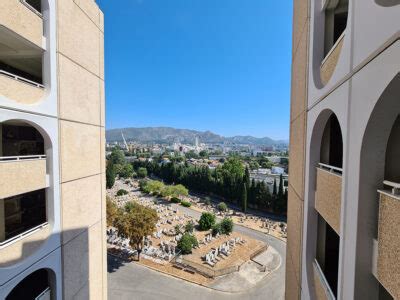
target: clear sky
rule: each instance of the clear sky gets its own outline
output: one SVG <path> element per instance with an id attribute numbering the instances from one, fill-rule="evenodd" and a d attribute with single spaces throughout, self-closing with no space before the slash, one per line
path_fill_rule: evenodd
<path id="1" fill-rule="evenodd" d="M 105 15 L 106 120 L 106 129 L 128 127 L 166 126 L 199 130 L 209 130 L 225 136 L 241 135 L 266 136 L 277 139 L 287 139 L 289 135 L 290 76 L 291 64 L 292 0 L 101 0 L 97 1 Z"/>

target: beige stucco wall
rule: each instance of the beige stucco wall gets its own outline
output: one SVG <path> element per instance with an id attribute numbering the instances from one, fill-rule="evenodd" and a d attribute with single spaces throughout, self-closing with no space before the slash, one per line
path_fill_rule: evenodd
<path id="1" fill-rule="evenodd" d="M 21 240 L 15 242 L 7 246 L 0 250 L 0 268 L 7 267 L 15 264 L 32 255 L 35 251 L 39 249 L 50 235 L 50 229 L 49 224 L 43 228 L 25 237 Z"/>
<path id="2" fill-rule="evenodd" d="M 335 45 L 333 49 L 329 52 L 327 57 L 326 57 L 321 65 L 320 72 L 321 81 L 324 85 L 328 83 L 333 74 L 339 59 L 342 48 L 344 41 L 344 34 L 343 36 Z"/>
<path id="3" fill-rule="evenodd" d="M 62 222 L 63 231 L 62 238 L 64 244 L 71 240 L 76 235 L 93 225 L 101 219 L 102 215 L 102 201 L 100 200 L 102 197 L 101 183 L 102 178 L 101 175 L 96 175 L 62 184 L 61 193 L 63 201 Z"/>
<path id="4" fill-rule="evenodd" d="M 44 159 L 36 160 L 28 160 L 16 161 L 0 162 L 0 183 L 7 183 L 1 185 L 0 194 L 0 198 L 5 198 L 41 189 L 46 188 L 46 160 Z"/>
<path id="5" fill-rule="evenodd" d="M 64 182 L 79 179 L 85 177 L 96 175 L 101 173 L 100 145 L 101 143 L 100 136 L 101 132 L 101 128 L 97 126 L 61 120 L 60 123 L 60 137 L 61 159 L 61 180 Z"/>
<path id="6" fill-rule="evenodd" d="M 24 38 L 42 48 L 43 26 L 43 22 L 42 18 L 33 12 L 18 0 L 0 0 L 0 25 L 1 25 L 16 33 Z"/>
<path id="7" fill-rule="evenodd" d="M 307 72 L 309 29 L 309 20 L 310 12 L 308 0 L 293 1 L 293 30 L 292 63 L 291 96 L 290 127 L 290 146 L 289 158 L 290 162 L 289 171 L 289 185 L 288 208 L 287 223 L 288 221 L 288 237 L 287 242 L 286 265 L 285 298 L 291 300 L 300 299 L 301 295 L 302 243 L 303 218 L 305 170 L 305 149 L 307 118 Z"/>
<path id="8" fill-rule="evenodd" d="M 89 228 L 87 228 L 72 240 L 63 246 L 63 262 L 64 290 L 64 299 L 103 299 L 103 272 L 106 272 L 106 265 L 104 265 L 102 241 L 104 236 L 102 230 L 102 224 L 99 222 Z"/>
<path id="9" fill-rule="evenodd" d="M 1 95 L 7 98 L 15 101 L 22 104 L 32 104 L 40 102 L 44 98 L 45 94 L 45 90 L 42 88 L 34 86 L 30 84 L 19 81 L 9 77 L 3 74 L 0 74 L 0 87 Z"/>
<path id="10" fill-rule="evenodd" d="M 62 55 L 59 55 L 59 104 L 59 112 L 61 118 L 86 123 L 97 125 L 100 125 L 101 119 L 100 111 L 101 107 L 100 86 L 100 81 L 98 77 L 83 68 L 74 62 Z"/>
<path id="11" fill-rule="evenodd" d="M 338 235 L 340 235 L 340 221 L 341 201 L 342 181 L 342 177 L 336 174 L 331 173 L 328 171 L 317 168 L 317 180 L 315 198 L 315 208 L 319 213 L 331 227 L 335 230 Z"/>
<path id="12" fill-rule="evenodd" d="M 62 238 L 64 299 L 107 299 L 107 271 L 105 231 L 106 227 L 105 208 L 105 127 L 104 58 L 104 23 L 103 14 L 93 0 L 67 0 L 58 2 L 58 48 L 59 78 L 59 107 L 60 119 L 59 123 L 60 145 L 60 167 L 62 209 Z"/>
<path id="13" fill-rule="evenodd" d="M 378 279 L 388 292 L 392 295 L 394 299 L 400 299 L 400 218 L 400 197 L 395 197 L 384 193 L 380 193 L 378 237 L 378 265 L 377 269 Z"/>

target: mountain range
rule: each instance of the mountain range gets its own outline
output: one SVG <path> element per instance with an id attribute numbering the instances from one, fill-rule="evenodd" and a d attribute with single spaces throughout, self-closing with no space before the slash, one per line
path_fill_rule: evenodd
<path id="1" fill-rule="evenodd" d="M 241 136 L 225 137 L 214 133 L 210 131 L 200 131 L 185 129 L 179 129 L 168 127 L 147 127 L 139 128 L 132 127 L 128 128 L 112 129 L 106 131 L 106 138 L 107 142 L 122 142 L 122 132 L 127 141 L 134 141 L 144 143 L 170 143 L 177 142 L 191 144 L 195 143 L 195 138 L 197 137 L 200 143 L 217 144 L 215 143 L 236 144 L 246 144 L 264 146 L 270 146 L 275 145 L 288 144 L 288 141 L 284 140 L 274 140 L 268 137 L 259 138 L 251 136 Z"/>

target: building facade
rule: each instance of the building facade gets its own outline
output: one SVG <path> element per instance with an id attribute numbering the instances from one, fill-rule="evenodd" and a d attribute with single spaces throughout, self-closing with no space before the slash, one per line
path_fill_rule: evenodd
<path id="1" fill-rule="evenodd" d="M 400 111 L 400 0 L 294 0 L 292 77 L 291 96 L 291 120 L 287 251 L 286 268 L 286 299 L 400 299 Z"/>
<path id="2" fill-rule="evenodd" d="M 105 195 L 104 66 L 104 29 L 103 14 L 93 0 L 0 0 L 0 299 L 107 299 L 105 225 Z"/>

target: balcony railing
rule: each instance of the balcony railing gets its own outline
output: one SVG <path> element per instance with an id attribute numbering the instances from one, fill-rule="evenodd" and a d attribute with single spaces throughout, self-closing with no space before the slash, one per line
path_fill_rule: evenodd
<path id="1" fill-rule="evenodd" d="M 0 162 L 7 161 L 13 161 L 30 160 L 41 160 L 46 159 L 46 155 L 28 155 L 24 156 L 6 156 L 0 157 Z"/>
<path id="2" fill-rule="evenodd" d="M 344 169 L 340 168 L 326 164 L 322 163 L 318 163 L 319 168 L 325 170 L 330 171 L 328 172 L 334 173 L 340 175 L 342 175 L 343 171 L 343 170 Z"/>
<path id="3" fill-rule="evenodd" d="M 50 287 L 47 287 L 42 293 L 35 298 L 35 300 L 50 300 L 51 298 L 51 292 Z"/>
<path id="4" fill-rule="evenodd" d="M 332 300 L 336 299 L 333 293 L 327 280 L 326 279 L 324 274 L 318 263 L 319 262 L 315 259 L 313 263 L 314 267 L 314 278 L 315 290 L 317 299 L 327 299 Z"/>
<path id="5" fill-rule="evenodd" d="M 44 89 L 44 85 L 30 80 L 14 74 L 8 72 L 3 70 L 0 70 L 0 74 L 2 74 L 8 77 L 21 82 L 34 86 L 40 88 Z"/>
<path id="6" fill-rule="evenodd" d="M 42 18 L 42 13 L 35 8 L 31 5 L 25 0 L 21 0 L 19 1 L 23 4 L 34 13 L 40 17 Z"/>
<path id="7" fill-rule="evenodd" d="M 321 63 L 320 71 L 321 79 L 322 83 L 325 84 L 329 81 L 332 76 L 338 62 L 343 44 L 344 40 L 345 32 L 345 30 L 335 43 L 327 54 Z"/>
<path id="8" fill-rule="evenodd" d="M 378 192 L 380 196 L 379 201 L 378 239 L 377 270 L 377 278 L 382 285 L 392 296 L 395 299 L 400 299 L 400 262 L 399 258 L 400 252 L 400 241 L 399 237 L 400 227 L 400 184 L 389 181 L 383 181 L 384 185 L 392 188 L 388 190 L 379 190 Z"/>
<path id="9" fill-rule="evenodd" d="M 0 242 L 0 249 L 2 249 L 24 238 L 34 234 L 35 233 L 45 228 L 49 225 L 48 222 L 44 222 L 44 223 L 25 231 L 9 239 Z"/>
<path id="10" fill-rule="evenodd" d="M 335 230 L 337 234 L 340 234 L 340 220 L 341 202 L 342 180 L 342 169 L 340 168 L 321 163 L 317 168 L 315 200 L 315 208 L 318 212 L 331 227 Z"/>

